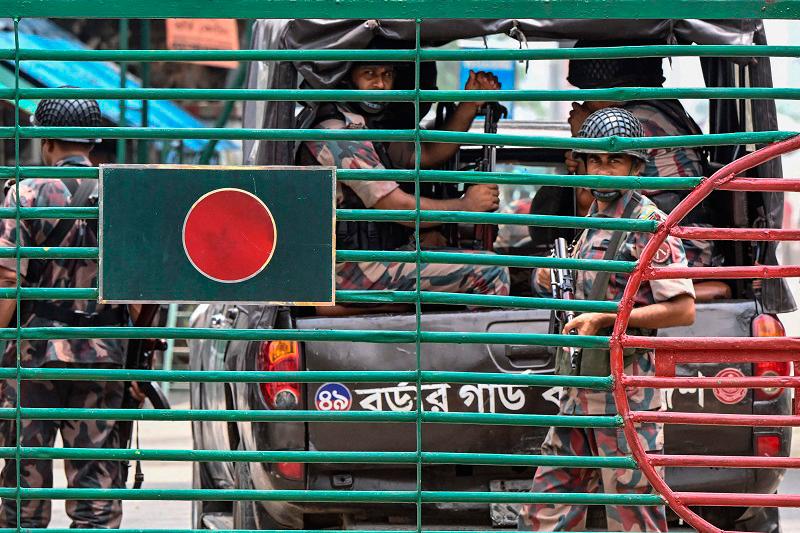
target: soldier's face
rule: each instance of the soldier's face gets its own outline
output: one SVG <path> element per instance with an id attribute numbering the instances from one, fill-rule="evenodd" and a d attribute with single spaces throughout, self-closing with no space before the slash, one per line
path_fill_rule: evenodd
<path id="1" fill-rule="evenodd" d="M 360 65 L 353 68 L 351 72 L 351 79 L 355 88 L 359 90 L 390 90 L 394 87 L 395 73 L 393 66 L 369 65 Z"/>
<path id="2" fill-rule="evenodd" d="M 596 175 L 619 176 L 626 176 L 639 175 L 641 168 L 641 162 L 637 159 L 626 154 L 609 154 L 602 153 L 598 154 L 588 154 L 586 158 L 586 168 L 588 174 Z"/>

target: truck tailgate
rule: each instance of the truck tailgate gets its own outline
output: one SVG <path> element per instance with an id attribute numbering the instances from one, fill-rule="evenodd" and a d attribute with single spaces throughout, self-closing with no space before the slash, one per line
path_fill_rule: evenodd
<path id="1" fill-rule="evenodd" d="M 555 414 L 558 409 L 558 388 L 544 388 L 492 385 L 426 384 L 422 388 L 423 407 L 427 411 L 545 414 Z M 553 372 L 553 351 L 544 347 L 476 344 L 422 344 L 421 351 L 421 369 L 469 372 L 527 372 L 548 374 Z M 422 430 L 423 448 L 427 451 L 505 453 L 537 453 L 548 427 L 425 424 Z M 305 367 L 310 370 L 414 370 L 416 366 L 415 345 L 409 344 L 307 342 L 304 351 Z M 416 387 L 414 383 L 344 383 L 337 384 L 307 384 L 305 391 L 306 408 L 321 410 L 349 409 L 355 411 L 414 411 L 416 407 Z M 307 423 L 309 450 L 412 451 L 416 449 L 414 424 L 374 423 Z M 471 312 L 424 313 L 421 326 L 427 331 L 449 331 L 543 333 L 548 329 L 549 312 L 536 310 L 491 310 Z M 742 427 L 667 426 L 667 453 L 752 454 L 752 428 Z M 662 330 L 661 336 L 748 336 L 754 310 L 751 301 L 698 305 L 696 324 L 690 327 Z M 736 401 L 731 401 L 732 396 L 712 390 L 676 389 L 663 392 L 669 410 L 692 412 L 752 413 L 752 393 L 748 391 Z M 299 319 L 299 328 L 379 330 L 415 330 L 414 315 L 380 315 L 363 317 Z M 752 372 L 749 364 L 699 365 L 678 366 L 677 375 L 710 376 L 734 369 L 747 376 Z"/>

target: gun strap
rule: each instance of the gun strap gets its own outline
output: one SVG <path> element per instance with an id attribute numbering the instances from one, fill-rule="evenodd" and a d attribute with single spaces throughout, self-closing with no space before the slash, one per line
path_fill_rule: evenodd
<path id="1" fill-rule="evenodd" d="M 601 299 L 605 300 L 605 296 L 609 285 L 612 272 L 599 272 L 592 285 L 592 289 L 589 296 L 589 300 L 595 301 Z M 622 231 L 615 231 L 612 235 L 607 249 L 602 259 L 605 261 L 613 260 L 619 251 L 624 238 L 630 232 Z M 634 210 L 641 203 L 641 195 L 634 190 L 631 199 L 624 211 L 621 218 L 630 218 Z"/>
<path id="2" fill-rule="evenodd" d="M 61 180 L 71 193 L 70 207 L 85 207 L 95 187 L 95 181 L 88 179 L 82 179 L 79 186 L 76 179 Z M 56 247 L 62 245 L 65 237 L 75 224 L 76 220 L 72 219 L 60 219 L 56 225 L 41 244 L 43 248 Z M 30 286 L 38 286 L 42 275 L 46 266 L 46 260 L 38 259 L 33 259 L 28 262 L 28 267 L 25 278 Z"/>

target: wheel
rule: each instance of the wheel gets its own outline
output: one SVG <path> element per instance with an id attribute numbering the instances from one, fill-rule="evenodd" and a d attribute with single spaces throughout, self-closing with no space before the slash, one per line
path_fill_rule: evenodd
<path id="1" fill-rule="evenodd" d="M 191 517 L 192 527 L 195 529 L 206 529 L 203 522 L 204 502 L 200 500 L 191 501 Z M 202 470 L 201 466 L 198 462 L 194 462 L 192 466 L 192 488 L 197 489 L 204 488 L 202 478 Z"/>
<path id="2" fill-rule="evenodd" d="M 766 507 L 762 508 L 751 508 L 747 514 L 747 519 L 736 522 L 733 529 L 735 531 L 755 531 L 767 533 L 781 533 L 779 509 L 772 507 Z"/>
<path id="3" fill-rule="evenodd" d="M 257 501 L 250 501 L 238 500 L 233 502 L 233 525 L 234 529 L 280 530 L 288 528 L 287 527 L 275 521 Z M 247 490 L 253 490 L 252 479 L 249 472 L 249 467 L 248 463 L 238 462 L 235 463 L 234 476 L 236 489 Z"/>

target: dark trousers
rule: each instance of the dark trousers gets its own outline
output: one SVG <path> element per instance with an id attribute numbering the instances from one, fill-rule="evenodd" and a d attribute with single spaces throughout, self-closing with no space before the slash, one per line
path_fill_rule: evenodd
<path id="1" fill-rule="evenodd" d="M 21 407 L 50 408 L 121 408 L 125 382 L 58 381 L 21 381 Z M 59 430 L 65 448 L 120 448 L 117 422 L 101 420 L 23 420 L 20 433 L 21 447 L 53 447 Z M 66 475 L 69 488 L 124 488 L 123 462 L 96 460 L 64 460 Z M 121 500 L 66 500 L 66 511 L 71 519 L 73 528 L 119 528 L 122 516 Z M 44 488 L 53 486 L 52 461 L 27 459 L 20 462 L 19 487 Z M 20 527 L 43 528 L 48 526 L 51 516 L 51 500 L 21 500 Z M 0 508 L 0 527 L 17 527 L 16 500 L 3 499 Z M 7 460 L 1 475 L 3 487 L 17 487 L 16 460 Z M 4 404 L 16 405 L 16 381 L 10 380 L 4 383 Z M 13 446 L 16 433 L 12 425 L 7 445 Z"/>

